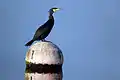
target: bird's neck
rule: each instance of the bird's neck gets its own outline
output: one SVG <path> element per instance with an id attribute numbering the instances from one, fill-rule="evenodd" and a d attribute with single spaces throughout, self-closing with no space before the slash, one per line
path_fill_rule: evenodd
<path id="1" fill-rule="evenodd" d="M 54 19 L 53 14 L 49 13 L 49 19 Z"/>

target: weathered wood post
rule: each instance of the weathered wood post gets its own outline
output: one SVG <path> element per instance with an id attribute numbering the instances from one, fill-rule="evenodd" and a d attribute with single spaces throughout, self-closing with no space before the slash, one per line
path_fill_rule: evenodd
<path id="1" fill-rule="evenodd" d="M 51 42 L 37 42 L 31 46 L 28 51 L 26 55 L 26 67 L 25 76 L 25 80 L 62 80 L 62 75 L 63 77 L 62 72 L 63 56 L 62 52 L 61 51 L 56 45 Z"/>

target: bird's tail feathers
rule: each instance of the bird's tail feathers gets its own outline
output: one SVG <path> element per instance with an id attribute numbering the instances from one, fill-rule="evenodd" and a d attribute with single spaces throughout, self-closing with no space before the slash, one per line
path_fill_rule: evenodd
<path id="1" fill-rule="evenodd" d="M 29 46 L 35 41 L 33 40 L 29 41 L 29 42 L 25 44 L 25 46 Z"/>

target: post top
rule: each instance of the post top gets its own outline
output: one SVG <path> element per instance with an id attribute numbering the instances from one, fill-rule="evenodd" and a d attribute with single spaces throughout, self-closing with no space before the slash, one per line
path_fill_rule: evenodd
<path id="1" fill-rule="evenodd" d="M 25 57 L 26 62 L 30 63 L 41 64 L 63 64 L 63 56 L 62 52 L 59 48 L 58 46 L 53 43 L 49 41 L 45 42 L 39 42 L 41 41 L 34 43 L 36 44 L 31 45 L 29 49 L 28 50 L 27 54 L 26 55 L 26 59 Z"/>

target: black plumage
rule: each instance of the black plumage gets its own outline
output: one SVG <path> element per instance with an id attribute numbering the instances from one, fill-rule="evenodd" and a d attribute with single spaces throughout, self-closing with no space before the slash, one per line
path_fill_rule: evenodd
<path id="1" fill-rule="evenodd" d="M 49 34 L 50 33 L 52 28 L 53 28 L 54 22 L 54 20 L 53 13 L 57 11 L 58 10 L 60 9 L 58 8 L 51 8 L 49 11 L 49 17 L 48 21 L 39 27 L 36 31 L 32 40 L 28 42 L 25 46 L 30 46 L 34 41 L 38 40 L 45 41 L 45 39 Z"/>

